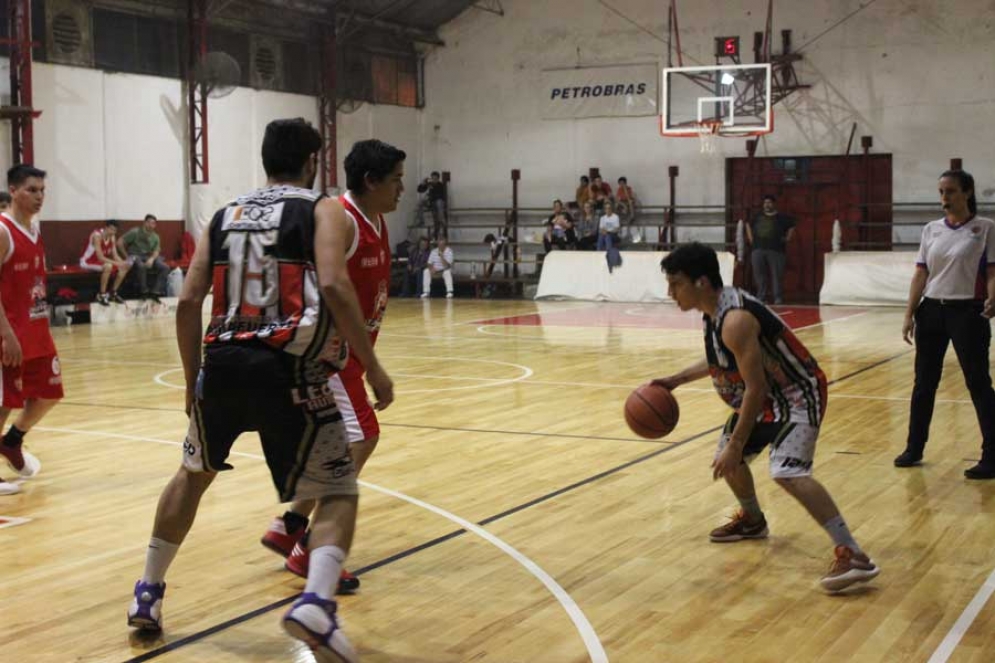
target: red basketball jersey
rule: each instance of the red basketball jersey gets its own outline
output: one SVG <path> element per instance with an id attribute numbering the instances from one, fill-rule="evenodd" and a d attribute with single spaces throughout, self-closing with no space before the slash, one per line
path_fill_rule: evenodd
<path id="1" fill-rule="evenodd" d="M 7 317 L 21 345 L 24 360 L 53 355 L 57 352 L 49 328 L 49 309 L 46 298 L 46 275 L 44 247 L 38 226 L 34 224 L 27 230 L 6 214 L 0 214 L 0 222 L 10 239 L 10 248 L 0 268 L 0 297 Z"/>
<path id="2" fill-rule="evenodd" d="M 98 266 L 103 264 L 98 256 L 93 243 L 95 237 L 99 238 L 99 242 L 101 250 L 104 256 L 109 259 L 114 259 L 114 239 L 110 237 L 104 237 L 102 230 L 98 229 L 92 232 L 87 241 L 81 259 L 82 264 Z"/>
<path id="3" fill-rule="evenodd" d="M 387 225 L 382 215 L 378 215 L 375 222 L 367 218 L 355 203 L 351 194 L 347 192 L 339 198 L 346 211 L 347 215 L 353 221 L 356 229 L 355 238 L 347 256 L 347 266 L 349 275 L 357 295 L 371 343 L 375 344 L 387 304 L 390 281 L 390 268 L 391 256 L 389 244 Z M 359 362 L 352 354 L 349 360 Z"/>

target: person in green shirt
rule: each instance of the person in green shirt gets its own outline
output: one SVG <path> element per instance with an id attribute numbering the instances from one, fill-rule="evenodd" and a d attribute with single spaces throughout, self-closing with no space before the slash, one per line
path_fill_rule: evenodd
<path id="1" fill-rule="evenodd" d="M 127 231 L 118 241 L 118 249 L 134 267 L 142 299 L 150 298 L 160 304 L 160 297 L 164 295 L 169 268 L 160 255 L 160 239 L 156 231 L 157 218 L 151 214 L 147 214 L 142 226 Z M 154 281 L 150 287 L 149 283 L 150 273 Z"/>
<path id="2" fill-rule="evenodd" d="M 745 228 L 747 242 L 752 246 L 751 259 L 754 281 L 757 287 L 757 297 L 764 303 L 768 302 L 769 289 L 773 290 L 774 304 L 783 304 L 783 289 L 782 284 L 786 261 L 786 245 L 793 237 L 795 224 L 794 220 L 787 216 L 778 212 L 775 206 L 775 196 L 768 194 L 763 197 L 763 209 Z"/>

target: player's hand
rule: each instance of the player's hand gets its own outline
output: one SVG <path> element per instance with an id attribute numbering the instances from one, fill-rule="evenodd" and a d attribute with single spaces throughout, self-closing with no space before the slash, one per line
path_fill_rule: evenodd
<path id="1" fill-rule="evenodd" d="M 657 386 L 663 387 L 670 391 L 675 390 L 682 382 L 675 376 L 669 376 L 652 380 L 650 384 Z"/>
<path id="2" fill-rule="evenodd" d="M 743 458 L 742 453 L 742 449 L 736 444 L 730 441 L 719 455 L 712 461 L 713 475 L 713 479 L 716 480 L 723 477 L 728 477 L 735 473 Z"/>
<path id="3" fill-rule="evenodd" d="M 373 409 L 380 410 L 386 409 L 394 400 L 393 385 L 392 381 L 383 368 L 378 365 L 372 369 L 367 371 L 366 379 L 373 391 L 376 399 Z"/>
<path id="4" fill-rule="evenodd" d="M 12 329 L 8 329 L 6 332 L 0 333 L 0 342 L 2 342 L 2 364 L 5 366 L 19 366 L 22 362 L 22 351 L 21 346 Z"/>
<path id="5" fill-rule="evenodd" d="M 150 268 L 153 266 L 154 262 L 154 260 L 150 258 L 149 260 L 145 261 L 144 265 L 145 263 L 146 268 Z"/>
<path id="6" fill-rule="evenodd" d="M 986 300 L 984 304 L 984 308 L 982 312 L 982 316 L 989 319 L 995 317 L 995 299 L 989 299 Z"/>
<path id="7" fill-rule="evenodd" d="M 903 322 L 902 333 L 903 340 L 909 345 L 913 345 L 913 341 L 915 328 L 915 323 L 914 316 L 907 314 Z M 989 315 L 985 317 L 992 317 Z"/>

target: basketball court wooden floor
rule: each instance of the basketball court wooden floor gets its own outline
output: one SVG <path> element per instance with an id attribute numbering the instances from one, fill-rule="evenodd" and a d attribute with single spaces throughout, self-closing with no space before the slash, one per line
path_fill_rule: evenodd
<path id="1" fill-rule="evenodd" d="M 358 537 L 348 566 L 362 576 L 361 592 L 341 601 L 347 632 L 367 662 L 794 661 L 995 661 L 995 557 L 995 484 L 966 482 L 961 473 L 979 453 L 976 419 L 951 350 L 924 467 L 897 471 L 890 462 L 903 446 L 914 356 L 900 338 L 900 310 L 782 309 L 834 382 L 815 466 L 858 537 L 884 570 L 876 582 L 846 596 L 827 596 L 815 587 L 832 554 L 827 536 L 768 476 L 763 460 L 754 465 L 761 500 L 771 524 L 771 539 L 721 545 L 708 543 L 707 532 L 731 513 L 734 501 L 724 484 L 712 482 L 709 465 L 726 409 L 704 381 L 677 390 L 683 418 L 665 441 L 637 440 L 622 422 L 622 400 L 640 382 L 681 368 L 702 354 L 697 318 L 664 305 L 395 300 L 388 312 L 379 350 L 397 383 L 397 401 L 382 416 L 382 444 L 365 472 Z M 170 574 L 162 640 L 135 640 L 124 623 L 133 583 L 140 574 L 157 496 L 178 464 L 186 422 L 182 409 L 181 375 L 171 322 L 56 330 L 68 397 L 27 440 L 45 466 L 19 496 L 0 498 L 0 516 L 28 521 L 0 529 L 0 662 L 310 661 L 310 653 L 283 635 L 278 617 L 304 585 L 257 541 L 279 508 L 254 436 L 239 441 L 232 471 L 216 481 Z"/>

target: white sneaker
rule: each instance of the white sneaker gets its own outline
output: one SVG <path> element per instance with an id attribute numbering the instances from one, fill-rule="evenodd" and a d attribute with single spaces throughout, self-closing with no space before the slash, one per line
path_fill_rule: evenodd
<path id="1" fill-rule="evenodd" d="M 21 489 L 19 485 L 15 483 L 7 482 L 0 479 L 0 496 L 5 495 L 11 495 L 19 493 Z"/>
<path id="2" fill-rule="evenodd" d="M 41 464 L 38 458 L 26 450 L 22 449 L 22 453 L 24 460 L 24 466 L 18 473 L 21 477 L 26 479 L 36 476 L 39 472 L 41 468 Z"/>
<path id="3" fill-rule="evenodd" d="M 283 627 L 290 636 L 303 642 L 313 651 L 316 660 L 322 663 L 358 663 L 359 656 L 342 631 L 340 622 L 336 614 L 338 605 L 333 601 L 324 600 L 311 593 L 304 593 L 282 619 Z"/>
<path id="4" fill-rule="evenodd" d="M 450 292 L 446 294 L 446 299 L 452 299 L 454 295 L 452 294 L 454 293 Z"/>
<path id="5" fill-rule="evenodd" d="M 429 297 L 429 294 L 427 293 L 422 293 L 420 296 L 420 298 L 424 299 Z"/>

